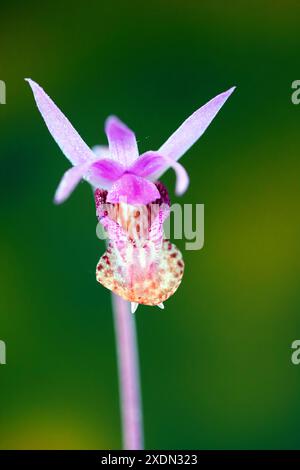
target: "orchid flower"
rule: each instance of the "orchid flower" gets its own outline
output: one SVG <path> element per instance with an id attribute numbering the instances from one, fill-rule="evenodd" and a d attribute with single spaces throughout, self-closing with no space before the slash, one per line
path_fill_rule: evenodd
<path id="1" fill-rule="evenodd" d="M 176 290 L 181 280 L 183 272 L 183 263 L 181 254 L 177 248 L 169 242 L 164 242 L 162 224 L 168 213 L 168 205 L 155 212 L 160 222 L 142 223 L 130 214 L 129 207 L 140 207 L 139 213 L 145 221 L 144 210 L 149 211 L 148 205 L 161 200 L 161 193 L 156 182 L 169 168 L 173 168 L 176 174 L 176 194 L 183 194 L 188 187 L 189 179 L 186 171 L 178 160 L 195 142 L 203 133 L 233 91 L 234 87 L 218 95 L 191 115 L 157 151 L 148 151 L 140 156 L 134 132 L 130 129 L 115 116 L 108 117 L 105 124 L 105 130 L 108 140 L 108 146 L 99 146 L 90 149 L 76 131 L 68 120 L 39 85 L 30 79 L 27 79 L 32 89 L 38 107 L 51 134 L 73 166 L 65 172 L 55 194 L 55 203 L 61 203 L 69 196 L 81 179 L 88 181 L 95 190 L 97 211 L 101 211 L 101 203 L 120 207 L 121 201 L 125 200 L 126 224 L 132 219 L 139 231 L 134 238 L 130 237 L 127 229 L 116 218 L 100 215 L 99 220 L 107 230 L 112 243 L 97 265 L 96 277 L 99 282 L 132 303 L 132 312 L 140 302 L 147 305 L 157 305 L 163 308 L 163 304 Z M 97 192 L 100 188 L 105 191 L 105 201 L 97 204 Z M 149 234 L 146 243 L 140 232 Z M 124 204 L 122 211 L 124 220 Z M 133 253 L 133 247 L 138 249 Z"/>
<path id="2" fill-rule="evenodd" d="M 96 277 L 99 282 L 116 294 L 112 296 L 116 330 L 124 445 L 125 449 L 143 449 L 143 433 L 138 358 L 134 318 L 129 313 L 129 300 L 133 314 L 139 304 L 154 305 L 164 309 L 163 302 L 175 292 L 181 282 L 184 266 L 182 256 L 178 248 L 169 241 L 164 239 L 163 222 L 169 215 L 170 201 L 167 189 L 158 180 L 170 167 L 176 172 L 176 194 L 183 194 L 188 187 L 189 179 L 186 171 L 178 160 L 201 136 L 233 91 L 234 87 L 214 98 L 191 115 L 157 151 L 149 151 L 139 156 L 135 134 L 123 123 L 117 117 L 111 116 L 106 120 L 105 129 L 108 140 L 108 146 L 88 147 L 67 119 L 41 87 L 31 79 L 27 79 L 32 89 L 39 110 L 51 134 L 65 155 L 73 165 L 63 176 L 55 194 L 55 202 L 60 203 L 67 199 L 82 178 L 91 184 L 94 192 L 98 219 L 107 232 L 110 240 L 106 251 L 97 264 Z"/>

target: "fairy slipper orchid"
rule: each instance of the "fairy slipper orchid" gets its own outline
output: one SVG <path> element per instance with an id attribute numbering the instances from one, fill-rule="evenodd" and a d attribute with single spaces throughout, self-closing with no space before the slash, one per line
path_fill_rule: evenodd
<path id="1" fill-rule="evenodd" d="M 164 240 L 162 224 L 169 212 L 169 200 L 166 189 L 156 181 L 171 167 L 176 173 L 176 192 L 179 196 L 186 191 L 189 181 L 187 173 L 178 160 L 196 141 L 204 132 L 233 91 L 234 87 L 218 95 L 191 115 L 157 151 L 148 151 L 140 156 L 134 132 L 116 117 L 111 115 L 106 121 L 105 128 L 109 146 L 88 147 L 67 119 L 40 86 L 31 79 L 27 79 L 31 87 L 38 107 L 51 134 L 73 166 L 64 174 L 55 194 L 55 203 L 61 203 L 69 196 L 81 179 L 88 181 L 94 188 L 98 218 L 108 232 L 110 244 L 106 252 L 101 258 L 97 266 L 97 280 L 112 291 L 131 302 L 134 310 L 137 304 L 156 305 L 163 307 L 163 302 L 175 292 L 181 280 L 184 268 L 181 252 L 169 242 Z"/>
<path id="2" fill-rule="evenodd" d="M 90 149 L 62 113 L 39 85 L 30 79 L 27 79 L 31 87 L 38 107 L 51 134 L 73 166 L 64 174 L 55 194 L 55 203 L 61 203 L 69 196 L 81 179 L 88 181 L 93 187 L 96 205 L 96 213 L 100 222 L 107 232 L 109 239 L 107 249 L 98 262 L 96 270 L 96 280 L 117 295 L 112 295 L 114 317 L 116 336 L 124 449 L 132 450 L 143 449 L 143 424 L 138 354 L 134 316 L 130 314 L 129 306 L 131 301 L 131 312 L 134 313 L 139 304 L 156 305 L 160 308 L 164 308 L 164 302 L 177 290 L 183 275 L 184 265 L 181 253 L 172 243 L 164 239 L 163 222 L 170 214 L 170 200 L 166 187 L 158 180 L 169 167 L 176 172 L 176 193 L 181 194 L 187 189 L 189 182 L 187 173 L 178 160 L 196 141 L 204 132 L 232 92 L 234 88 L 218 95 L 191 115 L 157 151 L 149 151 L 139 156 L 135 133 L 113 115 L 106 120 L 105 129 L 108 140 L 108 146 L 100 146 Z"/>

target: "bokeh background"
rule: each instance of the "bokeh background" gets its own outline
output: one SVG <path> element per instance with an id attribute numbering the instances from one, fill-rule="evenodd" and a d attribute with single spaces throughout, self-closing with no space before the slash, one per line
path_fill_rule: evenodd
<path id="1" fill-rule="evenodd" d="M 83 182 L 65 204 L 56 208 L 52 202 L 55 187 L 69 164 L 46 129 L 23 77 L 31 77 L 44 87 L 90 146 L 106 142 L 102 124 L 108 114 L 117 114 L 135 130 L 142 151 L 158 148 L 189 114 L 218 93 L 236 84 L 237 89 L 199 142 L 181 160 L 191 176 L 191 184 L 181 203 L 205 203 L 205 247 L 200 251 L 185 251 L 186 272 L 180 289 L 166 304 L 165 311 L 141 306 L 137 312 L 146 439 L 148 449 L 269 449 L 300 448 L 300 368 L 291 363 L 291 342 L 300 338 L 299 245 L 300 107 L 291 103 L 291 82 L 299 78 L 299 28 L 300 6 L 298 1 L 155 1 L 145 2 L 57 1 L 35 2 L 1 1 L 0 34 L 0 78 L 7 83 L 7 104 L 0 107 L 1 209 L 1 264 L 0 337 L 7 345 L 7 365 L 0 367 L 0 448 L 5 449 L 112 449 L 121 447 L 115 344 L 109 292 L 96 283 L 94 270 L 105 245 L 95 237 L 95 210 L 90 188 Z M 169 171 L 163 178 L 175 203 L 180 201 L 174 195 L 174 175 Z M 176 242 L 184 252 L 184 241 Z"/>

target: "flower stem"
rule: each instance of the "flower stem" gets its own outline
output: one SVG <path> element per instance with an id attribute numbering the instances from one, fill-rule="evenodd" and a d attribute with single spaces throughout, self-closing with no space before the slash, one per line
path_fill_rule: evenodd
<path id="1" fill-rule="evenodd" d="M 112 293 L 112 298 L 116 339 L 119 376 L 120 401 L 122 420 L 123 440 L 123 448 L 129 450 L 136 450 L 143 449 L 143 426 L 140 385 L 138 351 L 137 344 L 135 318 L 130 309 L 130 303 L 118 296 Z"/>

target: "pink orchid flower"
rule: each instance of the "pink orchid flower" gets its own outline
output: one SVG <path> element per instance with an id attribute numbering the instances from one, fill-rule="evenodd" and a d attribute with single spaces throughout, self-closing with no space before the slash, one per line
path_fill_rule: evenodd
<path id="1" fill-rule="evenodd" d="M 170 201 L 166 188 L 156 180 L 169 168 L 173 168 L 176 174 L 176 194 L 183 194 L 188 187 L 189 179 L 186 170 L 177 161 L 196 141 L 204 132 L 233 91 L 234 87 L 214 98 L 191 115 L 157 151 L 149 151 L 139 156 L 135 134 L 116 117 L 112 116 L 106 120 L 105 127 L 109 145 L 96 147 L 92 150 L 85 143 L 67 119 L 40 86 L 28 78 L 38 107 L 51 134 L 73 166 L 64 174 L 55 194 L 55 203 L 61 203 L 69 196 L 81 179 L 88 181 L 94 189 L 98 218 L 108 233 L 110 241 L 109 246 L 97 265 L 96 278 L 103 285 L 131 303 L 133 313 L 139 304 L 156 305 L 163 309 L 163 303 L 177 290 L 183 275 L 184 265 L 181 253 L 176 246 L 164 239 L 163 222 L 169 214 Z"/>
<path id="2" fill-rule="evenodd" d="M 176 192 L 179 196 L 184 193 L 188 186 L 189 180 L 186 170 L 178 163 L 178 159 L 199 139 L 225 102 L 234 90 L 235 86 L 225 92 L 218 95 L 191 115 L 157 151 L 149 151 L 139 156 L 135 134 L 123 123 L 117 117 L 111 116 L 106 120 L 105 131 L 108 139 L 109 147 L 101 146 L 90 149 L 60 110 L 39 85 L 30 79 L 27 80 L 32 89 L 39 110 L 51 134 L 65 155 L 74 166 L 64 174 L 55 194 L 55 202 L 60 203 L 67 199 L 81 179 L 88 181 L 92 186 L 108 190 L 107 202 L 116 203 L 122 198 L 126 198 L 128 204 L 147 204 L 159 198 L 159 193 L 154 183 L 168 168 L 173 168 L 176 174 Z"/>

